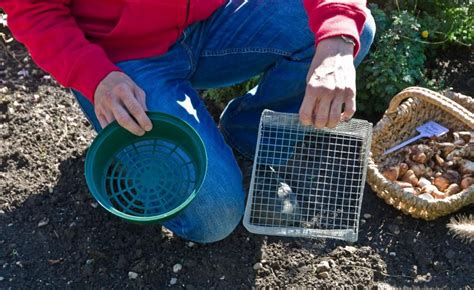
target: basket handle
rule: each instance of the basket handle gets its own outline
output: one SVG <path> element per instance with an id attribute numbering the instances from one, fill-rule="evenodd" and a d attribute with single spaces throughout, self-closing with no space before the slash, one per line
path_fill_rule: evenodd
<path id="1" fill-rule="evenodd" d="M 454 101 L 438 93 L 425 88 L 417 87 L 410 87 L 405 89 L 392 98 L 390 102 L 389 107 L 387 110 L 387 114 L 392 114 L 396 113 L 398 109 L 401 102 L 408 98 L 412 97 L 416 97 L 424 101 L 434 105 L 450 113 L 461 121 L 465 124 L 471 129 L 474 129 L 474 113 L 473 113 Z"/>

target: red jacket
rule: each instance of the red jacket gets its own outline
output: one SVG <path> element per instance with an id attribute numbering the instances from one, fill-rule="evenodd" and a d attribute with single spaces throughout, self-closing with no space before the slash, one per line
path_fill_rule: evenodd
<path id="1" fill-rule="evenodd" d="M 25 44 L 37 64 L 57 79 L 60 84 L 79 90 L 92 102 L 95 90 L 100 81 L 109 73 L 120 69 L 113 62 L 159 55 L 165 53 L 188 25 L 208 17 L 227 0 L 53 0 L 0 0 L 0 5 L 8 15 L 8 25 L 16 39 Z M 305 0 L 305 6 L 309 15 L 311 29 L 315 32 L 317 41 L 330 37 L 343 34 L 351 37 L 357 42 L 356 54 L 359 46 L 359 36 L 365 21 L 365 0 Z"/>

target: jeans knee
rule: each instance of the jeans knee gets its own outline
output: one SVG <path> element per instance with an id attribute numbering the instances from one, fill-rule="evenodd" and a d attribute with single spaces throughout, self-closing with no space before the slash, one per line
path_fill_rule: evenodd
<path id="1" fill-rule="evenodd" d="M 223 239 L 232 233 L 239 223 L 244 213 L 245 199 L 245 195 L 242 180 L 242 175 L 238 166 L 229 149 L 224 150 L 216 148 L 208 148 L 209 160 L 208 171 L 204 183 L 196 197 L 190 205 L 178 216 L 164 224 L 168 228 L 176 234 L 185 239 L 200 243 L 212 243 Z"/>
<path id="2" fill-rule="evenodd" d="M 214 195 L 213 198 L 207 199 L 206 204 L 200 204 L 199 208 L 192 210 L 180 223 L 180 227 L 171 230 L 183 238 L 199 243 L 212 243 L 222 240 L 231 234 L 239 224 L 244 212 L 244 194 L 242 188 L 242 192 L 236 192 L 233 198 L 227 195 L 227 199 L 224 195 Z"/>
<path id="3" fill-rule="evenodd" d="M 192 229 L 187 233 L 188 239 L 198 243 L 213 243 L 224 239 L 227 237 L 235 230 L 243 216 L 243 207 L 235 206 L 234 208 L 230 209 L 227 213 L 223 214 L 216 215 L 212 218 L 200 221 L 198 221 L 198 225 Z"/>

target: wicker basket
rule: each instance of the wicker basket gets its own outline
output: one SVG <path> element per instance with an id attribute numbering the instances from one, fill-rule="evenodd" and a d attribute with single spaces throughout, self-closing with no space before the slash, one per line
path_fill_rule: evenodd
<path id="1" fill-rule="evenodd" d="M 474 130 L 474 98 L 450 92 L 443 95 L 424 88 L 416 87 L 410 87 L 397 94 L 392 100 L 384 116 L 374 128 L 371 152 L 368 162 L 368 175 L 367 180 L 372 189 L 387 203 L 407 214 L 417 218 L 432 220 L 452 213 L 467 205 L 474 203 L 474 185 L 445 199 L 440 199 L 429 202 L 414 195 L 405 193 L 397 184 L 385 178 L 381 173 L 377 165 L 382 163 L 386 157 L 382 155 L 384 151 L 405 140 L 418 134 L 415 128 L 430 120 L 437 122 L 452 130 Z"/>

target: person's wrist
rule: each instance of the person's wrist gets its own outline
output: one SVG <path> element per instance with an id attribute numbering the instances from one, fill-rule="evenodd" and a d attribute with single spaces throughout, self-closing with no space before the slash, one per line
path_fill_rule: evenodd
<path id="1" fill-rule="evenodd" d="M 323 52 L 326 54 L 334 54 L 332 55 L 339 54 L 345 55 L 350 54 L 351 56 L 354 52 L 354 44 L 340 36 L 336 36 L 334 37 L 326 38 L 326 39 L 319 41 L 318 46 L 317 44 L 316 51 L 319 52 Z"/>

